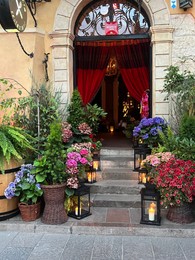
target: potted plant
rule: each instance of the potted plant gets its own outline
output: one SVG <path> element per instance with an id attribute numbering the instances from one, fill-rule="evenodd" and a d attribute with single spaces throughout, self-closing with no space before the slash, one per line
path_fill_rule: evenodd
<path id="1" fill-rule="evenodd" d="M 134 128 L 133 131 L 133 135 L 138 141 L 138 145 L 139 143 L 148 145 L 151 149 L 154 145 L 155 147 L 161 140 L 159 134 L 159 132 L 166 132 L 167 126 L 167 124 L 163 118 L 159 117 L 156 117 L 152 118 L 144 118 L 140 121 L 139 125 Z"/>
<path id="2" fill-rule="evenodd" d="M 32 221 L 37 219 L 40 215 L 40 197 L 42 196 L 43 192 L 40 186 L 41 185 L 37 183 L 35 179 L 35 175 L 31 173 L 33 166 L 32 164 L 26 164 L 22 165 L 20 170 L 16 173 L 14 181 L 9 183 L 8 187 L 5 190 L 4 194 L 7 199 L 10 199 L 14 197 L 18 197 L 19 199 L 19 208 L 21 215 L 22 219 L 25 221 Z"/>
<path id="3" fill-rule="evenodd" d="M 194 220 L 191 209 L 189 204 L 192 203 L 195 189 L 195 163 L 189 160 L 185 161 L 180 159 L 172 158 L 167 161 L 168 162 L 163 162 L 158 165 L 155 170 L 155 174 L 156 175 L 152 174 L 153 179 L 153 183 L 155 183 L 156 187 L 160 192 L 161 198 L 161 205 L 168 208 L 167 218 L 172 221 L 182 223 L 190 223 Z"/>
<path id="4" fill-rule="evenodd" d="M 43 194 L 45 203 L 45 207 L 43 213 L 42 222 L 48 224 L 59 224 L 63 223 L 67 221 L 67 215 L 65 209 L 64 210 L 65 192 L 67 174 L 65 170 L 65 164 L 66 154 L 64 146 L 62 140 L 62 125 L 60 121 L 56 120 L 50 124 L 50 133 L 47 139 L 42 157 L 34 161 L 34 165 L 35 167 L 34 172 L 36 180 L 41 186 L 44 192 Z"/>
<path id="5" fill-rule="evenodd" d="M 4 191 L 8 184 L 13 181 L 15 176 L 15 172 L 19 169 L 21 165 L 24 161 L 27 154 L 34 149 L 31 143 L 34 139 L 23 130 L 23 129 L 2 123 L 0 126 L 0 140 L 1 138 L 0 147 L 0 184 L 1 182 L 0 189 L 0 197 L 1 201 L 0 206 L 0 220 L 5 220 L 3 219 L 9 218 L 17 214 L 18 214 L 18 198 L 14 197 L 14 198 L 8 201 L 4 195 Z"/>

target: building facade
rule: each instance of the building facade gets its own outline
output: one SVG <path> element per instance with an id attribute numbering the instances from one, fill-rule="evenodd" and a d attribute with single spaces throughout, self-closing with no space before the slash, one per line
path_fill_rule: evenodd
<path id="1" fill-rule="evenodd" d="M 91 2 L 90 0 L 51 0 L 51 2 L 41 2 L 36 4 L 36 11 L 35 18 L 37 22 L 36 28 L 33 18 L 28 9 L 28 22 L 25 31 L 19 34 L 24 49 L 29 53 L 33 52 L 34 56 L 31 58 L 23 52 L 15 33 L 7 33 L 0 26 L 0 55 L 1 59 L 0 68 L 0 78 L 8 78 L 20 83 L 24 87 L 29 90 L 34 80 L 38 83 L 44 80 L 47 72 L 49 79 L 53 84 L 54 92 L 61 92 L 62 104 L 66 105 L 70 100 L 74 87 L 74 60 L 73 56 L 75 35 L 74 34 L 75 22 L 85 6 Z M 172 9 L 170 0 L 142 0 L 141 4 L 149 19 L 150 23 L 150 28 L 149 32 L 151 43 L 151 68 L 152 116 L 161 116 L 169 120 L 170 106 L 168 102 L 164 100 L 165 94 L 160 92 L 163 88 L 165 73 L 165 69 L 171 65 L 176 65 L 181 66 L 181 70 L 186 69 L 194 70 L 195 28 L 195 6 L 185 10 L 179 7 L 179 1 L 176 1 L 176 7 Z M 44 60 L 46 57 L 48 53 L 47 71 L 45 66 Z M 185 61 L 181 62 L 182 57 L 185 57 Z"/>

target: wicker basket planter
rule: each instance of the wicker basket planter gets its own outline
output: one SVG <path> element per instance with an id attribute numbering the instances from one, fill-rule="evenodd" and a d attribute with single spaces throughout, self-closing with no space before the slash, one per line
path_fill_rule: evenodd
<path id="1" fill-rule="evenodd" d="M 167 214 L 167 219 L 174 222 L 181 223 L 179 224 L 191 223 L 195 221 L 195 219 L 192 213 L 192 209 L 189 203 L 184 203 L 180 206 L 177 206 L 169 207 Z"/>
<path id="2" fill-rule="evenodd" d="M 40 202 L 36 204 L 29 205 L 25 203 L 19 203 L 18 205 L 21 215 L 23 221 L 33 221 L 39 218 L 40 216 L 40 212 L 41 204 Z"/>
<path id="3" fill-rule="evenodd" d="M 45 205 L 42 218 L 41 219 L 42 222 L 46 224 L 61 224 L 66 222 L 68 218 L 67 214 L 66 213 L 64 205 L 65 197 L 65 190 L 66 184 L 64 183 L 65 184 L 51 185 L 41 185 L 42 188 L 44 193 L 43 195 L 44 197 Z"/>

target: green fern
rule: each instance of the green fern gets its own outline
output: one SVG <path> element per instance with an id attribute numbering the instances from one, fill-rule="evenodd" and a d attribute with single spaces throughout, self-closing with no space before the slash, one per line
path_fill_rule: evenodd
<path id="1" fill-rule="evenodd" d="M 8 164 L 9 163 L 11 159 L 19 159 L 17 160 L 23 159 L 28 152 L 29 151 L 34 149 L 31 143 L 34 139 L 23 130 L 23 129 L 16 127 L 5 125 L 0 125 L 0 171 L 2 171 L 3 173 L 4 168 L 4 164 L 5 160 Z"/>

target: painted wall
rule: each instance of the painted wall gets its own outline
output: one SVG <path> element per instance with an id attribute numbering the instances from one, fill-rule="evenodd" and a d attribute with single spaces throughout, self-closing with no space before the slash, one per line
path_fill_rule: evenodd
<path id="1" fill-rule="evenodd" d="M 48 71 L 50 80 L 54 82 L 56 92 L 59 88 L 63 88 L 64 102 L 68 100 L 72 91 L 73 85 L 73 80 L 72 69 L 73 65 L 72 54 L 73 31 L 74 23 L 78 14 L 89 1 L 73 0 L 51 0 L 51 2 L 46 2 L 38 3 L 36 17 L 38 25 L 34 28 L 34 21 L 28 11 L 28 24 L 26 29 L 20 36 L 23 46 L 28 53 L 33 52 L 34 56 L 32 59 L 23 53 L 15 34 L 5 32 L 0 28 L 0 78 L 13 78 L 29 90 L 34 79 L 38 83 L 43 81 L 45 74 L 43 61 L 44 57 L 44 53 L 49 53 Z M 177 3 L 177 9 L 170 9 L 170 0 L 144 0 L 143 4 L 146 8 L 152 24 L 155 24 L 155 28 L 151 28 L 152 33 L 153 53 L 153 107 L 153 115 L 163 115 L 166 117 L 168 114 L 167 104 L 162 101 L 163 97 L 160 93 L 163 85 L 164 75 L 164 69 L 171 64 L 178 62 L 180 54 L 184 54 L 187 52 L 189 56 L 193 53 L 195 38 L 194 40 L 195 6 L 185 11 L 179 8 L 179 3 Z M 167 22 L 167 28 L 164 27 Z M 162 23 L 164 28 L 162 31 Z"/>

